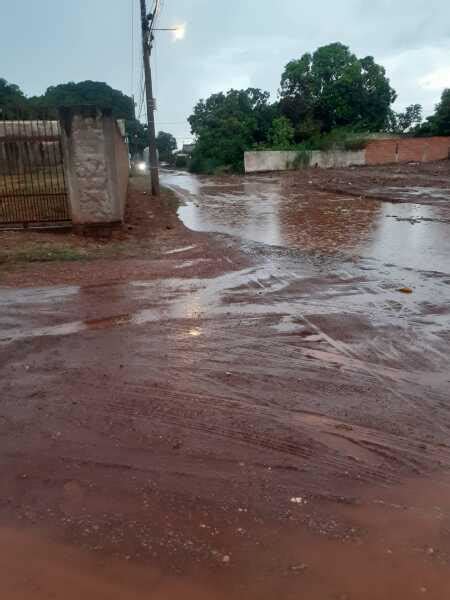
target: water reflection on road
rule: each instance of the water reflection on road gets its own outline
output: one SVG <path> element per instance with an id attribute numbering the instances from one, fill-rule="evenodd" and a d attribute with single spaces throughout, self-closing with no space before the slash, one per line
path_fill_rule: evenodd
<path id="1" fill-rule="evenodd" d="M 186 173 L 165 171 L 162 177 L 164 184 L 174 189 L 184 199 L 184 204 L 179 210 L 179 214 L 186 226 L 193 230 L 225 233 L 256 242 L 317 252 L 327 255 L 342 252 L 351 256 L 369 258 L 407 268 L 450 272 L 448 261 L 450 250 L 450 207 L 416 203 L 395 203 L 332 194 L 316 190 L 298 191 L 279 176 L 264 176 L 243 178 L 233 177 L 227 178 L 199 177 Z"/>

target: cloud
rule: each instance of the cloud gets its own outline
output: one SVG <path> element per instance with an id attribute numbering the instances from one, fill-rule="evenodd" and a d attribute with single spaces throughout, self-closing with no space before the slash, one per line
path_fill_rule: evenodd
<path id="1" fill-rule="evenodd" d="M 157 121 L 159 126 L 173 132 L 180 141 L 191 136 L 186 119 L 199 99 L 219 90 L 253 86 L 270 91 L 275 99 L 283 67 L 288 61 L 327 43 L 340 41 L 348 45 L 359 56 L 371 55 L 387 68 L 391 83 L 398 93 L 398 108 L 420 101 L 429 114 L 439 99 L 443 87 L 449 85 L 448 70 L 450 51 L 450 3 L 446 0 L 320 0 L 312 2 L 292 0 L 163 0 L 159 23 L 162 28 L 187 23 L 185 38 L 174 44 L 170 32 L 157 33 L 153 60 L 156 94 L 158 101 Z M 140 54 L 140 35 L 137 0 L 114 2 L 110 0 L 80 0 L 62 3 L 58 0 L 30 1 L 25 22 L 21 8 L 10 2 L 2 14 L 2 35 L 0 39 L 0 51 L 2 58 L 2 76 L 21 85 L 27 93 L 40 93 L 49 85 L 70 80 L 99 79 L 130 93 L 131 5 L 135 1 L 135 55 Z M 140 62 L 136 59 L 134 82 L 140 81 Z M 50 17 L 58 14 L 58 28 Z M 139 84 L 135 82 L 134 93 L 139 97 Z"/>

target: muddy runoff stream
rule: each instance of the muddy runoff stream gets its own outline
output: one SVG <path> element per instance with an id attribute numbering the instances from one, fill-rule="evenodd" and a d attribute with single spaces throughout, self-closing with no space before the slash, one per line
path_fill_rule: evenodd
<path id="1" fill-rule="evenodd" d="M 450 596 L 450 458 L 449 431 L 450 330 L 449 211 L 443 198 L 400 203 L 324 192 L 306 182 L 299 186 L 286 177 L 212 178 L 165 172 L 162 180 L 183 199 L 178 213 L 186 226 L 200 233 L 187 241 L 182 238 L 153 263 L 159 276 L 87 285 L 0 288 L 0 348 L 2 479 L 0 558 L 4 567 L 3 586 L 8 599 L 63 597 L 139 599 L 248 599 L 369 600 L 430 598 L 440 600 Z M 199 254 L 203 232 L 211 233 L 208 243 L 217 246 L 217 256 Z M 211 262 L 222 264 L 220 272 L 210 269 Z M 237 249 L 244 259 L 235 261 Z"/>

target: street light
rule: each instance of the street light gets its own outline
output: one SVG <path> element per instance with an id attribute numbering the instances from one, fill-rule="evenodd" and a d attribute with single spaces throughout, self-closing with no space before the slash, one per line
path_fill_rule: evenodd
<path id="1" fill-rule="evenodd" d="M 174 27 L 166 28 L 152 28 L 152 31 L 169 31 L 173 32 L 173 37 L 174 41 L 178 41 L 184 39 L 186 32 L 186 24 L 181 24 L 179 25 Z"/>

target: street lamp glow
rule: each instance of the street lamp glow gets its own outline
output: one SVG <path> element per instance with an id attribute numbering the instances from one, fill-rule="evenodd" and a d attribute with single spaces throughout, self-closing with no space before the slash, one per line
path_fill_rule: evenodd
<path id="1" fill-rule="evenodd" d="M 180 24 L 175 27 L 173 31 L 173 37 L 174 41 L 178 41 L 184 39 L 186 31 L 186 24 Z"/>

